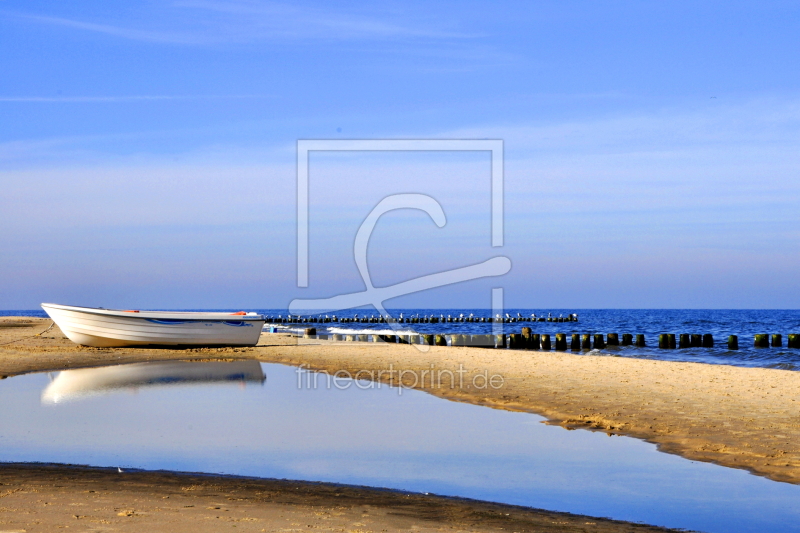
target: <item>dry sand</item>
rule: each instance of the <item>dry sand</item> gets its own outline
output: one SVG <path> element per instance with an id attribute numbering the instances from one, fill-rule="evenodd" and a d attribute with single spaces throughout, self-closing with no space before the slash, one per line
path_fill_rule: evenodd
<path id="1" fill-rule="evenodd" d="M 55 328 L 41 336 L 32 336 L 44 330 L 51 322 L 42 319 L 0 318 L 0 375 L 154 360 L 258 359 L 262 361 L 296 365 L 330 373 L 345 370 L 354 375 L 357 371 L 383 371 L 382 381 L 390 381 L 388 369 L 416 371 L 417 380 L 423 371 L 467 369 L 462 386 L 449 380 L 446 372 L 438 386 L 416 384 L 418 388 L 440 397 L 502 409 L 539 413 L 554 424 L 636 437 L 657 444 L 661 450 L 689 458 L 747 470 L 780 482 L 800 483 L 800 372 L 561 353 L 433 346 L 424 353 L 409 345 L 347 342 L 305 344 L 288 335 L 264 334 L 256 348 L 150 349 L 98 349 L 75 346 Z M 486 372 L 503 376 L 503 386 L 497 389 L 473 386 L 473 376 Z M 1 327 L 22 322 L 27 322 L 29 327 Z M 406 385 L 413 386 L 413 375 L 407 374 Z"/>

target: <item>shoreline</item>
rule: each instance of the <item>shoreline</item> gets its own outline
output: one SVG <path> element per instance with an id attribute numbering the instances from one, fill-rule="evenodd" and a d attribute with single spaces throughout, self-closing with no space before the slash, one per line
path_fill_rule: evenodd
<path id="1" fill-rule="evenodd" d="M 800 375 L 796 371 L 573 354 L 561 352 L 531 352 L 458 347 L 432 347 L 424 353 L 409 345 L 301 340 L 284 334 L 263 334 L 257 348 L 203 348 L 181 349 L 149 348 L 87 348 L 74 345 L 55 327 L 40 337 L 31 336 L 47 328 L 50 320 L 25 317 L 3 317 L 2 321 L 30 321 L 36 325 L 25 328 L 0 328 L 0 377 L 32 372 L 161 360 L 224 360 L 255 359 L 267 363 L 278 363 L 326 373 L 367 371 L 382 374 L 379 381 L 389 383 L 387 371 L 390 367 L 421 373 L 432 369 L 457 372 L 459 364 L 468 369 L 470 378 L 483 371 L 504 376 L 503 386 L 498 389 L 474 387 L 469 379 L 459 385 L 446 379 L 436 387 L 417 384 L 415 388 L 446 399 L 500 409 L 540 414 L 551 423 L 571 429 L 584 429 L 634 437 L 657 445 L 659 450 L 691 459 L 741 469 L 777 481 L 800 484 Z M 28 335 L 24 340 L 3 346 L 3 342 Z"/>
<path id="2" fill-rule="evenodd" d="M 70 526 L 111 528 L 124 531 L 187 532 L 219 531 L 221 527 L 236 527 L 238 531 L 344 531 L 351 533 L 402 531 L 434 532 L 444 529 L 463 531 L 549 531 L 614 533 L 633 532 L 652 533 L 678 531 L 649 525 L 469 499 L 339 484 L 176 472 L 133 470 L 120 473 L 117 469 L 71 465 L 28 463 L 0 463 L 0 500 L 2 504 L 0 523 L 3 530 L 20 531 L 49 531 Z"/>

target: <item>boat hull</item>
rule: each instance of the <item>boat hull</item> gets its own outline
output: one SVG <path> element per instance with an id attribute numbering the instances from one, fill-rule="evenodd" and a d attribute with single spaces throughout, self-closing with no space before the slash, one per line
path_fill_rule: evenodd
<path id="1" fill-rule="evenodd" d="M 71 341 L 81 345 L 95 347 L 114 347 L 155 345 L 178 346 L 253 346 L 257 344 L 265 319 L 259 315 L 233 315 L 225 313 L 183 312 L 154 312 L 150 311 L 132 312 L 87 308 L 42 303 L 42 307 Z"/>

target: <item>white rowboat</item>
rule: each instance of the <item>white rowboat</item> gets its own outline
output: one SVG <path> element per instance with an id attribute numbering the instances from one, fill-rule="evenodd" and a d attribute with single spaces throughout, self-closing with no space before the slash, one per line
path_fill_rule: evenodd
<path id="1" fill-rule="evenodd" d="M 148 345 L 195 346 L 253 346 L 257 344 L 265 320 L 263 316 L 255 313 L 192 312 L 140 311 L 112 310 L 42 303 L 41 306 L 67 337 L 77 344 L 95 347 L 111 347 Z"/>

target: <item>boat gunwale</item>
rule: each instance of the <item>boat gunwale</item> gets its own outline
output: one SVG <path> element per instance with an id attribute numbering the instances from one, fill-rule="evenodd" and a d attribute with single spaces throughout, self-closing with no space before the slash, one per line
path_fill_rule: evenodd
<path id="1" fill-rule="evenodd" d="M 41 307 L 47 312 L 47 308 L 101 316 L 137 319 L 171 319 L 189 322 L 210 322 L 265 321 L 265 317 L 261 314 L 251 315 L 237 315 L 229 313 L 219 312 L 187 311 L 139 311 L 135 313 L 123 310 L 114 310 L 99 308 L 92 308 L 46 303 L 41 303 Z"/>

